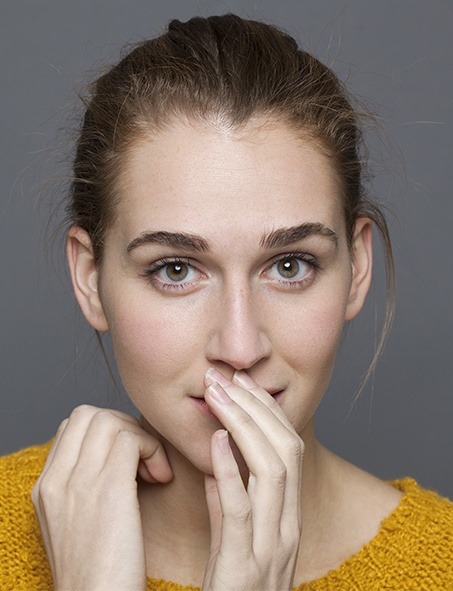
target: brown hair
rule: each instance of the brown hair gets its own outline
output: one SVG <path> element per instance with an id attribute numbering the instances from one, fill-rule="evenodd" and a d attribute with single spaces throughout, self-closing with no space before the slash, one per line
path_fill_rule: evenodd
<path id="1" fill-rule="evenodd" d="M 363 164 L 361 160 L 362 135 L 358 123 L 360 117 L 343 85 L 332 71 L 310 54 L 299 48 L 293 38 L 273 26 L 229 14 L 204 18 L 196 17 L 184 23 L 173 19 L 163 36 L 142 42 L 93 84 L 77 146 L 68 210 L 70 222 L 85 229 L 91 237 L 96 261 L 101 263 L 104 233 L 115 218 L 115 204 L 118 198 L 118 177 L 127 147 L 135 141 L 177 119 L 216 120 L 236 130 L 257 116 L 281 120 L 296 130 L 307 134 L 325 150 L 335 167 L 342 184 L 342 195 L 348 243 L 351 248 L 355 221 L 360 217 L 370 217 L 384 241 L 388 294 L 384 327 L 371 365 L 365 377 L 365 382 L 374 369 L 392 321 L 394 306 L 394 268 L 390 238 L 385 219 L 379 207 L 369 199 L 363 185 Z"/>

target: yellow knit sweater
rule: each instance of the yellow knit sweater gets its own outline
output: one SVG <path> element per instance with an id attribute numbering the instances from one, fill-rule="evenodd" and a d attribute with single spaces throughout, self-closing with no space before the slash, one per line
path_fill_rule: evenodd
<path id="1" fill-rule="evenodd" d="M 380 532 L 356 554 L 325 576 L 310 583 L 300 585 L 296 591 L 453 591 L 453 503 L 431 491 L 422 489 L 414 480 L 407 478 L 390 483 L 405 493 L 394 513 L 382 521 Z M 31 490 L 42 469 L 49 448 L 49 444 L 29 448 L 0 458 L 0 591 L 49 591 L 53 588 L 51 576 L 30 497 Z M 200 591 L 192 587 L 155 579 L 148 579 L 147 591 Z"/>

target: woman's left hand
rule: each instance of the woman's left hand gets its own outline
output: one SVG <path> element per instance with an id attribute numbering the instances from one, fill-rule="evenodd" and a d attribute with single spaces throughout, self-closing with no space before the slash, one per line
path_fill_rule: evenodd
<path id="1" fill-rule="evenodd" d="M 215 431 L 211 443 L 211 457 L 214 475 L 205 475 L 206 495 L 211 524 L 211 552 L 203 583 L 203 591 L 288 591 L 292 588 L 301 534 L 300 497 L 304 445 L 278 403 L 244 372 L 236 372 L 232 382 L 216 372 L 209 371 L 206 380 L 211 383 L 206 392 L 205 399 L 213 412 L 231 435 L 246 463 L 249 471 L 248 484 L 246 488 L 230 446 L 227 433 L 223 430 Z"/>

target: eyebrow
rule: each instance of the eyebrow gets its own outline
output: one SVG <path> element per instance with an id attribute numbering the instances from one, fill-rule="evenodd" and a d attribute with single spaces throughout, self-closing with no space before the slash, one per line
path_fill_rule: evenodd
<path id="1" fill-rule="evenodd" d="M 262 238 L 260 245 L 269 249 L 288 246 L 303 239 L 313 236 L 319 236 L 327 238 L 337 246 L 338 242 L 338 236 L 333 230 L 321 223 L 304 223 L 300 225 L 292 227 L 278 229 L 271 232 Z"/>
<path id="2" fill-rule="evenodd" d="M 126 250 L 127 254 L 134 249 L 145 244 L 158 244 L 171 246 L 185 250 L 198 251 L 207 251 L 210 249 L 210 245 L 208 241 L 201 237 L 196 235 L 185 233 L 161 231 L 154 232 L 145 232 L 133 240 L 128 246 Z"/>
<path id="3" fill-rule="evenodd" d="M 321 223 L 303 223 L 301 225 L 274 230 L 262 237 L 260 243 L 261 247 L 272 249 L 285 247 L 304 239 L 313 236 L 319 236 L 327 238 L 337 246 L 338 242 L 338 236 L 333 230 Z M 125 252 L 129 253 L 137 247 L 147 244 L 160 244 L 191 251 L 205 252 L 210 250 L 210 243 L 205 239 L 197 235 L 186 233 L 162 231 L 145 232 L 130 242 Z"/>

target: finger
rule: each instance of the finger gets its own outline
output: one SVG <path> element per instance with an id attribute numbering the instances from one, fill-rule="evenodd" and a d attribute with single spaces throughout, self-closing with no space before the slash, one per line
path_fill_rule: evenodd
<path id="1" fill-rule="evenodd" d="M 136 422 L 126 421 L 121 417 L 107 409 L 100 409 L 91 419 L 87 427 L 80 451 L 78 460 L 74 468 L 74 476 L 81 474 L 83 478 L 89 479 L 103 469 L 114 441 L 118 434 L 125 431 L 141 436 L 145 436 L 154 439 Z M 150 476 L 158 479 L 163 475 L 166 481 L 171 470 L 162 444 L 156 440 L 156 450 L 151 459 L 146 461 L 142 457 L 142 464 L 144 468 L 140 468 L 140 475 L 148 481 Z"/>
<path id="2" fill-rule="evenodd" d="M 237 393 L 244 389 L 244 397 L 247 392 L 255 397 L 278 418 L 281 423 L 285 425 L 287 429 L 295 433 L 293 426 L 278 403 L 265 389 L 260 386 L 244 371 L 236 371 L 233 376 L 233 381 L 229 380 L 223 374 L 211 368 L 205 373 L 205 383 L 208 385 L 217 382 L 225 389 L 234 388 Z M 248 396 L 249 400 L 252 397 Z"/>
<path id="3" fill-rule="evenodd" d="M 51 447 L 47 456 L 46 461 L 43 468 L 41 472 L 41 476 L 43 476 L 52 462 L 57 448 L 60 440 L 64 433 L 69 420 L 70 419 L 66 418 L 60 424 L 58 428 Z"/>
<path id="4" fill-rule="evenodd" d="M 300 446 L 301 440 L 285 416 L 284 423 L 274 410 L 276 406 L 281 410 L 278 404 L 270 402 L 269 406 L 248 390 L 230 381 L 223 389 L 233 401 L 245 411 L 249 415 L 262 431 L 286 466 L 291 465 L 294 456 L 293 449 Z M 271 398 L 263 389 L 263 392 L 267 398 Z"/>
<path id="5" fill-rule="evenodd" d="M 300 498 L 304 444 L 277 403 L 244 372 L 236 372 L 235 376 L 242 382 L 243 386 L 232 383 L 224 388 L 236 402 L 253 418 L 269 440 L 283 462 L 285 468 L 280 475 L 276 474 L 276 479 L 281 478 L 284 484 L 284 492 L 280 528 L 285 532 L 293 532 L 295 526 L 300 528 Z M 261 512 L 265 511 L 265 507 L 259 504 L 268 502 L 261 496 L 254 497 L 254 509 Z M 260 483 L 252 477 L 248 486 L 251 493 Z M 276 409 L 284 415 L 284 421 L 279 413 L 275 414 Z M 257 527 L 266 527 L 265 523 L 259 523 Z M 277 416 L 281 424 L 274 421 Z"/>
<path id="6" fill-rule="evenodd" d="M 210 531 L 211 535 L 210 546 L 210 555 L 217 555 L 219 550 L 221 541 L 222 517 L 222 510 L 220 502 L 218 488 L 216 480 L 214 476 L 205 473 L 204 484 L 205 482 L 205 492 L 208 511 L 210 522 Z"/>
<path id="7" fill-rule="evenodd" d="M 63 430 L 56 439 L 50 455 L 41 476 L 49 475 L 49 469 L 59 481 L 67 480 L 77 462 L 79 455 L 81 446 L 88 426 L 93 416 L 102 409 L 89 405 L 82 405 L 75 408 L 67 420 Z M 122 417 L 126 421 L 137 424 L 137 419 L 119 411 L 112 410 L 111 413 Z"/>
<path id="8" fill-rule="evenodd" d="M 282 513 L 281 528 L 283 533 L 287 530 L 292 532 L 295 526 L 300 530 L 301 525 L 300 506 L 300 499 L 302 480 L 302 472 L 304 449 L 304 444 L 293 427 L 279 404 L 244 371 L 237 370 L 233 376 L 233 382 L 245 388 L 278 416 L 289 432 L 289 436 L 282 432 L 275 432 L 276 438 L 271 437 L 280 456 L 288 467 L 286 477 L 285 495 Z M 245 406 L 246 410 L 251 406 Z M 263 423 L 261 427 L 266 428 Z"/>
<path id="9" fill-rule="evenodd" d="M 261 530 L 264 526 L 265 532 L 264 537 L 274 539 L 279 533 L 281 515 L 285 496 L 286 468 L 274 447 L 255 421 L 243 408 L 230 398 L 225 390 L 219 384 L 213 384 L 207 389 L 205 398 L 210 407 L 219 420 L 231 434 L 250 471 L 248 490 L 253 516 L 253 527 Z M 273 414 L 274 425 L 278 424 L 285 429 Z"/>
<path id="10" fill-rule="evenodd" d="M 160 442 L 143 430 L 141 433 L 135 433 L 129 430 L 119 431 L 112 444 L 106 461 L 101 473 L 108 473 L 110 478 L 114 479 L 121 484 L 125 482 L 135 480 L 137 473 L 139 462 L 141 459 L 149 472 L 156 481 L 163 483 L 167 483 L 173 478 L 173 474 L 167 460 L 164 448 Z"/>
<path id="11" fill-rule="evenodd" d="M 238 370 L 233 374 L 232 382 L 247 390 L 257 398 L 272 411 L 289 430 L 295 432 L 294 428 L 286 415 L 280 405 L 273 396 L 272 396 L 263 388 L 256 383 L 245 371 Z"/>
<path id="12" fill-rule="evenodd" d="M 237 555 L 239 559 L 245 559 L 253 550 L 253 530 L 252 511 L 250 501 L 246 491 L 235 459 L 230 446 L 227 431 L 219 430 L 214 433 L 211 440 L 211 458 L 216 488 L 210 490 L 211 496 L 207 498 L 208 508 L 213 517 L 213 523 L 211 520 L 211 531 L 214 530 L 214 539 L 210 543 L 221 548 L 222 552 L 231 556 Z M 221 522 L 219 525 L 219 504 L 221 511 Z M 214 497 L 217 492 L 217 499 Z"/>

